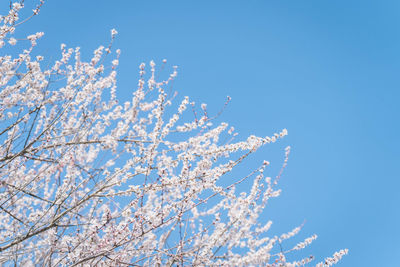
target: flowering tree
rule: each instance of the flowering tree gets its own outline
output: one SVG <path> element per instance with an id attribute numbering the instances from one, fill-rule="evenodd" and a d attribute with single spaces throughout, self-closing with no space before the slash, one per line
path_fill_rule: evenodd
<path id="1" fill-rule="evenodd" d="M 37 266 L 165 266 L 202 265 L 247 266 L 251 265 L 276 266 L 301 266 L 311 261 L 313 256 L 289 262 L 286 258 L 290 252 L 304 248 L 315 239 L 315 234 L 291 248 L 283 249 L 283 241 L 297 234 L 301 227 L 279 236 L 267 236 L 271 223 L 261 224 L 258 219 L 270 198 L 277 197 L 280 192 L 276 187 L 280 174 L 274 180 L 263 175 L 269 163 L 265 160 L 258 169 L 252 171 L 246 176 L 233 181 L 224 179 L 237 165 L 263 145 L 274 142 L 288 133 L 285 129 L 269 137 L 250 136 L 245 141 L 235 141 L 235 132 L 225 122 L 213 127 L 214 119 L 207 114 L 206 104 L 198 108 L 186 97 L 179 103 L 173 105 L 174 96 L 164 90 L 176 76 L 176 70 L 164 81 L 155 80 L 155 63 L 151 61 L 148 76 L 144 64 L 140 64 L 139 81 L 130 101 L 119 105 L 116 96 L 116 70 L 119 54 L 118 49 L 108 68 L 104 62 L 112 53 L 111 46 L 98 48 L 89 62 L 82 61 L 79 48 L 68 48 L 61 44 L 61 58 L 45 69 L 42 56 L 33 56 L 34 49 L 43 33 L 37 33 L 17 41 L 29 44 L 29 48 L 17 54 L 0 56 L 0 262 L 5 265 Z M 18 44 L 13 34 L 19 22 L 18 12 L 24 5 L 20 2 L 11 3 L 9 13 L 0 17 L 0 46 L 4 49 Z M 348 250 L 341 250 L 317 265 L 329 266 L 337 262 Z M 236 191 L 236 186 L 246 180 L 252 180 L 252 186 L 248 193 Z M 194 117 L 192 121 L 183 118 L 188 105 Z M 286 166 L 290 150 L 288 146 L 282 170 Z M 118 32 L 111 30 L 111 43 Z M 38 14 L 42 1 L 31 16 Z"/>

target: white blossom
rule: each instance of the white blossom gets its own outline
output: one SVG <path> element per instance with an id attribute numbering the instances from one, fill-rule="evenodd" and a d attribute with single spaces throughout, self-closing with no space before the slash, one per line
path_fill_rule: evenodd
<path id="1" fill-rule="evenodd" d="M 114 38 L 118 33 L 116 29 L 112 29 L 111 32 L 111 37 Z"/>
<path id="2" fill-rule="evenodd" d="M 10 38 L 8 42 L 9 42 L 10 45 L 16 45 L 17 41 L 15 38 Z"/>

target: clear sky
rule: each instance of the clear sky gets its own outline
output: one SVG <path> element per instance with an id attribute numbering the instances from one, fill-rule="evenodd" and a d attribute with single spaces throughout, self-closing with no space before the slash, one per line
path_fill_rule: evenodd
<path id="1" fill-rule="evenodd" d="M 188 95 L 199 103 L 205 102 L 212 111 L 220 110 L 228 95 L 233 98 L 221 119 L 234 125 L 242 139 L 251 134 L 266 136 L 287 127 L 290 136 L 279 142 L 265 147 L 246 163 L 249 169 L 267 158 L 272 164 L 271 176 L 282 163 L 285 146 L 292 145 L 292 151 L 288 167 L 281 181 L 282 195 L 270 203 L 266 218 L 275 221 L 272 231 L 277 233 L 288 231 L 306 221 L 302 232 L 297 240 L 315 233 L 320 237 L 305 253 L 312 253 L 319 259 L 345 247 L 351 251 L 338 266 L 399 266 L 400 244 L 400 175 L 399 108 L 400 92 L 400 0 L 363 1 L 335 0 L 297 0 L 187 1 L 58 0 L 47 2 L 39 16 L 16 33 L 43 31 L 45 35 L 38 48 L 44 56 L 58 58 L 59 44 L 63 42 L 70 47 L 80 46 L 88 58 L 100 44 L 108 44 L 111 27 L 119 31 L 114 47 L 122 50 L 119 71 L 118 95 L 122 99 L 127 99 L 137 82 L 137 66 L 152 59 L 159 63 L 164 58 L 168 59 L 168 66 L 179 65 L 179 74 L 173 89 L 179 90 L 179 98 Z"/>

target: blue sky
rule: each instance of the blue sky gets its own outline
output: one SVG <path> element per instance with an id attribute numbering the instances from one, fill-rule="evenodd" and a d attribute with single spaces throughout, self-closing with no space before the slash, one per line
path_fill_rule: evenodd
<path id="1" fill-rule="evenodd" d="M 283 140 L 260 150 L 246 165 L 249 169 L 266 159 L 272 162 L 271 176 L 281 166 L 285 146 L 292 145 L 292 151 L 288 166 L 281 181 L 282 195 L 270 203 L 266 218 L 274 220 L 273 231 L 280 232 L 288 231 L 307 220 L 299 240 L 314 233 L 320 237 L 306 252 L 313 254 L 319 259 L 343 248 L 349 248 L 350 254 L 337 266 L 396 266 L 400 252 L 399 170 L 400 162 L 399 122 L 400 78 L 400 2 L 395 0 L 367 1 L 324 0 L 292 1 L 249 0 L 245 1 L 103 1 L 58 0 L 47 2 L 39 16 L 21 28 L 17 33 L 42 31 L 46 33 L 37 51 L 48 57 L 58 57 L 59 44 L 63 42 L 71 47 L 80 46 L 88 58 L 99 45 L 108 43 L 111 27 L 119 31 L 114 47 L 122 50 L 119 71 L 118 94 L 121 99 L 127 99 L 137 82 L 137 66 L 152 59 L 159 63 L 164 58 L 168 59 L 168 66 L 179 65 L 179 75 L 174 87 L 181 97 L 188 95 L 198 103 L 207 102 L 210 110 L 216 112 L 222 107 L 228 95 L 233 98 L 221 119 L 235 126 L 242 139 L 251 134 L 266 136 L 286 127 L 290 135 Z"/>

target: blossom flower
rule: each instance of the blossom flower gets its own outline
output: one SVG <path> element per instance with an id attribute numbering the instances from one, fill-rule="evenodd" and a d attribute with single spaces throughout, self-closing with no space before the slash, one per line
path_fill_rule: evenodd
<path id="1" fill-rule="evenodd" d="M 111 37 L 113 38 L 118 34 L 117 30 L 113 29 L 111 31 Z"/>
<path id="2" fill-rule="evenodd" d="M 10 38 L 8 42 L 9 42 L 10 45 L 16 45 L 17 41 L 15 38 Z"/>

